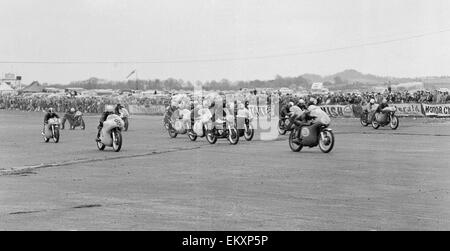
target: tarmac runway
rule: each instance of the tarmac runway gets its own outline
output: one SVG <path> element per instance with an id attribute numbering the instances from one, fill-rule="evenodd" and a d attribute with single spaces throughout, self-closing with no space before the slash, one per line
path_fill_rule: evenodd
<path id="1" fill-rule="evenodd" d="M 171 140 L 162 126 L 162 117 L 134 116 L 130 122 L 130 131 L 123 133 L 124 144 L 121 152 L 116 153 L 109 149 L 103 152 L 98 150 L 94 141 L 98 117 L 86 117 L 87 130 L 62 131 L 60 144 L 44 143 L 41 134 L 43 113 L 0 111 L 0 230 L 398 230 L 450 230 L 450 155 L 450 120 L 401 118 L 397 132 L 384 127 L 378 130 L 362 127 L 357 119 L 333 119 L 331 127 L 335 131 L 336 142 L 334 151 L 324 155 L 318 148 L 304 149 L 299 153 L 290 152 L 286 135 L 274 140 L 257 140 L 247 143 L 243 138 L 235 147 L 220 139 L 216 145 L 210 145 L 203 137 L 192 143 L 185 134 Z"/>

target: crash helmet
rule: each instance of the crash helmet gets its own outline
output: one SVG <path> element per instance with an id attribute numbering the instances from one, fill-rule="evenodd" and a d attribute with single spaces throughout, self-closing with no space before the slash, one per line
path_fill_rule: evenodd
<path id="1" fill-rule="evenodd" d="M 305 104 L 305 100 L 301 99 L 298 101 L 299 106 L 300 105 L 304 105 Z"/>
<path id="2" fill-rule="evenodd" d="M 375 99 L 371 99 L 370 102 L 370 104 L 375 104 Z"/>
<path id="3" fill-rule="evenodd" d="M 53 108 L 48 108 L 48 113 L 53 114 L 55 114 L 55 109 Z"/>
<path id="4" fill-rule="evenodd" d="M 294 102 L 290 101 L 288 104 L 289 108 L 290 107 L 294 106 Z"/>
<path id="5" fill-rule="evenodd" d="M 387 103 L 387 99 L 385 98 L 383 98 L 382 103 L 385 104 Z"/>
<path id="6" fill-rule="evenodd" d="M 245 105 L 241 103 L 238 105 L 238 109 L 241 110 L 245 108 Z"/>
<path id="7" fill-rule="evenodd" d="M 111 105 L 106 105 L 105 108 L 105 112 L 112 113 L 114 113 L 114 107 Z"/>
<path id="8" fill-rule="evenodd" d="M 115 106 L 119 108 L 119 109 L 124 108 L 120 103 Z"/>
<path id="9" fill-rule="evenodd" d="M 74 113 L 76 111 L 75 108 L 71 108 L 70 111 L 70 112 Z"/>

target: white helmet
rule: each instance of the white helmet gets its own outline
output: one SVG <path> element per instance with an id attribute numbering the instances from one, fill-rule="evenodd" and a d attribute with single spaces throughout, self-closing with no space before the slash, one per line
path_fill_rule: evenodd
<path id="1" fill-rule="evenodd" d="M 75 108 L 71 108 L 70 111 L 71 112 L 75 112 Z"/>
<path id="2" fill-rule="evenodd" d="M 114 107 L 111 105 L 106 105 L 105 108 L 105 112 L 109 112 L 113 113 L 114 111 Z"/>
<path id="3" fill-rule="evenodd" d="M 371 99 L 370 102 L 370 104 L 375 104 L 375 99 Z"/>
<path id="4" fill-rule="evenodd" d="M 245 108 L 245 105 L 241 103 L 238 105 L 238 109 L 242 110 L 243 109 Z"/>
<path id="5" fill-rule="evenodd" d="M 315 106 L 317 103 L 317 99 L 316 99 L 312 97 L 310 99 L 310 103 L 314 104 Z"/>
<path id="6" fill-rule="evenodd" d="M 305 104 L 305 101 L 302 99 L 301 99 L 297 102 L 300 104 Z"/>

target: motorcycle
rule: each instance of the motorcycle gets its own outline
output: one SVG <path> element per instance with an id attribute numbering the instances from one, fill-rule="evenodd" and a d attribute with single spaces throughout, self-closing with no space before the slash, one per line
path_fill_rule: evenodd
<path id="1" fill-rule="evenodd" d="M 180 134 L 182 135 L 187 134 L 190 140 L 192 141 L 196 141 L 197 137 L 197 135 L 191 127 L 189 122 L 184 121 L 180 119 L 179 120 L 171 121 L 171 125 L 167 125 L 168 129 L 165 124 L 165 126 L 167 129 L 171 138 L 175 138 Z"/>
<path id="2" fill-rule="evenodd" d="M 396 130 L 398 128 L 399 124 L 399 120 L 397 116 L 395 115 L 396 109 L 395 107 L 387 107 L 383 109 L 381 113 L 375 114 L 375 115 L 372 122 L 372 127 L 377 130 L 380 126 L 383 127 L 389 125 L 392 130 Z"/>
<path id="3" fill-rule="evenodd" d="M 119 152 L 121 150 L 123 141 L 122 140 L 122 136 L 121 132 L 124 126 L 124 121 L 117 115 L 113 114 L 108 116 L 106 120 L 103 123 L 103 127 L 100 134 L 100 140 L 97 144 L 98 149 L 102 151 L 107 147 L 105 146 L 112 147 L 115 152 Z"/>
<path id="4" fill-rule="evenodd" d="M 370 123 L 369 118 L 369 112 L 367 111 L 365 111 L 361 113 L 360 122 L 362 126 L 367 127 L 369 124 Z"/>
<path id="5" fill-rule="evenodd" d="M 244 137 L 246 141 L 250 141 L 252 140 L 254 136 L 255 130 L 254 130 L 250 120 L 246 118 L 237 118 L 238 128 L 242 128 L 243 129 L 238 129 L 239 135 L 239 137 Z"/>
<path id="6" fill-rule="evenodd" d="M 234 117 L 232 116 L 227 116 L 225 121 L 223 121 L 219 119 L 215 122 L 209 122 L 207 126 L 208 129 L 206 133 L 206 138 L 209 144 L 214 144 L 216 143 L 218 138 L 224 138 L 228 139 L 229 143 L 232 145 L 236 145 L 239 141 L 239 135 L 234 122 Z"/>
<path id="7" fill-rule="evenodd" d="M 288 131 L 292 131 L 292 129 L 289 118 L 287 117 L 283 118 L 280 118 L 279 120 L 278 127 L 278 131 L 280 135 L 285 135 Z"/>
<path id="8" fill-rule="evenodd" d="M 77 127 L 81 127 L 82 130 L 85 130 L 85 123 L 83 118 L 83 114 L 79 111 L 77 111 L 74 116 L 72 123 L 70 123 L 70 129 L 73 130 Z"/>
<path id="9" fill-rule="evenodd" d="M 48 124 L 45 127 L 43 138 L 46 143 L 49 142 L 50 139 L 53 139 L 54 143 L 58 143 L 60 139 L 60 120 L 57 118 L 52 118 L 48 120 Z"/>
<path id="10" fill-rule="evenodd" d="M 289 146 L 293 152 L 300 152 L 304 146 L 311 148 L 318 146 L 323 153 L 329 153 L 333 149 L 335 141 L 334 135 L 332 130 L 325 125 L 305 125 L 301 126 L 296 123 L 294 128 L 291 132 L 289 138 Z M 293 141 L 298 137 L 298 143 Z"/>

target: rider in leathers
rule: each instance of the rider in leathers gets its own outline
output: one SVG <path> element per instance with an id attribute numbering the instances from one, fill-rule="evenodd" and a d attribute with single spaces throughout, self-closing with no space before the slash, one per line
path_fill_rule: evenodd
<path id="1" fill-rule="evenodd" d="M 103 127 L 103 123 L 107 118 L 109 115 L 114 114 L 114 107 L 110 105 L 108 105 L 105 107 L 105 111 L 102 114 L 100 118 L 98 128 L 97 126 L 98 131 L 96 139 L 97 142 L 100 142 L 100 134 Z"/>
<path id="2" fill-rule="evenodd" d="M 59 117 L 56 113 L 54 108 L 49 108 L 47 113 L 45 114 L 44 118 L 44 122 L 42 134 L 43 136 L 45 133 L 45 129 L 48 124 L 48 120 L 52 118 L 59 118 Z"/>

